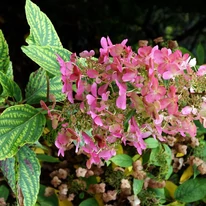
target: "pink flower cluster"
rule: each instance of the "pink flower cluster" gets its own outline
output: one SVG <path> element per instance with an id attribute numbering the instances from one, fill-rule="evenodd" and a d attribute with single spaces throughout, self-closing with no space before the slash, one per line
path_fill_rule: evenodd
<path id="1" fill-rule="evenodd" d="M 196 136 L 196 127 L 193 120 L 198 119 L 206 125 L 206 102 L 203 101 L 201 108 L 196 108 L 192 105 L 186 105 L 184 108 L 178 105 L 178 101 L 181 97 L 180 93 L 184 90 L 189 88 L 181 87 L 175 84 L 176 78 L 180 76 L 187 82 L 191 80 L 193 75 L 205 76 L 206 68 L 204 65 L 196 72 L 191 68 L 195 66 L 194 60 L 188 54 L 184 54 L 179 50 L 173 51 L 167 48 L 162 48 L 147 46 L 140 47 L 135 53 L 130 46 L 126 46 L 127 40 L 123 40 L 120 44 L 113 44 L 109 38 L 102 37 L 101 42 L 100 55 L 98 59 L 94 58 L 94 51 L 83 51 L 78 58 L 75 53 L 71 55 L 70 61 L 65 62 L 59 55 L 57 59 L 60 65 L 63 85 L 62 93 L 65 93 L 70 104 L 80 103 L 79 109 L 82 113 L 86 113 L 90 118 L 91 126 L 91 130 L 90 134 L 82 129 L 78 129 L 78 135 L 76 135 L 77 128 L 64 127 L 63 131 L 58 134 L 56 141 L 56 146 L 60 149 L 59 154 L 63 155 L 67 144 L 65 137 L 61 142 L 65 129 L 71 134 L 73 133 L 76 139 L 80 140 L 81 149 L 89 158 L 87 165 L 88 169 L 93 164 L 100 164 L 102 159 L 107 160 L 116 154 L 115 150 L 115 146 L 120 143 L 126 144 L 135 147 L 140 155 L 147 148 L 144 139 L 151 136 L 163 142 L 169 135 L 179 135 L 184 136 L 188 135 L 192 138 Z"/>

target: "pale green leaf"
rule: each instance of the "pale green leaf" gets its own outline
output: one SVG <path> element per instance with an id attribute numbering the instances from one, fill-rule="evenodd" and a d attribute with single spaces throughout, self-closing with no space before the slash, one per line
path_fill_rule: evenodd
<path id="1" fill-rule="evenodd" d="M 18 161 L 19 165 L 18 170 L 18 187 L 20 188 L 23 195 L 24 201 L 24 205 L 27 206 L 31 206 L 35 205 L 39 191 L 40 183 L 40 174 L 41 168 L 38 159 L 37 159 L 35 154 L 29 147 L 25 145 L 18 151 L 17 156 Z"/>
<path id="2" fill-rule="evenodd" d="M 133 181 L 133 192 L 135 196 L 141 191 L 143 186 L 144 182 L 143 180 L 139 180 L 134 178 Z"/>
<path id="3" fill-rule="evenodd" d="M 154 148 L 158 147 L 159 143 L 158 140 L 157 140 L 153 138 L 148 138 L 143 141 L 146 143 L 147 148 Z"/>
<path id="4" fill-rule="evenodd" d="M 133 161 L 131 157 L 129 155 L 125 154 L 119 154 L 115 156 L 110 159 L 110 161 L 111 161 L 117 165 L 121 167 L 128 167 L 132 166 Z"/>
<path id="5" fill-rule="evenodd" d="M 9 52 L 8 45 L 6 41 L 2 32 L 2 30 L 0 30 L 0 71 L 3 71 L 1 72 L 6 73 L 9 67 L 10 60 L 9 56 Z"/>
<path id="6" fill-rule="evenodd" d="M 30 34 L 28 38 L 26 40 L 28 44 L 33 44 L 41 46 L 45 46 L 48 45 L 53 46 L 62 47 L 61 41 L 60 40 L 51 21 L 50 20 L 39 8 L 38 6 L 31 1 L 30 0 L 26 0 L 25 10 L 26 14 L 26 18 L 28 23 L 30 27 Z"/>
<path id="7" fill-rule="evenodd" d="M 71 52 L 63 48 L 58 47 L 54 46 L 42 46 L 31 45 L 27 46 L 23 46 L 21 47 L 23 52 L 36 63 L 41 67 L 50 73 L 56 76 L 59 75 L 60 75 L 60 66 L 57 60 L 57 55 L 61 56 L 61 58 L 65 61 L 69 61 Z"/>
<path id="8" fill-rule="evenodd" d="M 37 141 L 41 135 L 42 134 L 45 123 L 45 116 L 32 106 L 26 104 L 24 105 L 20 105 L 12 106 L 4 110 L 4 111 L 0 116 L 0 160 L 2 160 L 6 158 L 9 158 L 16 154 L 17 150 L 21 147 L 27 143 L 33 143 Z"/>
<path id="9" fill-rule="evenodd" d="M 30 74 L 29 81 L 26 87 L 26 95 L 25 93 L 26 99 L 28 104 L 32 104 L 39 103 L 41 99 L 42 100 L 46 101 L 47 99 L 47 89 L 46 72 L 41 68 L 38 70 Z M 62 85 L 61 78 L 60 76 L 56 76 L 50 79 L 49 80 L 49 94 L 53 94 L 55 97 L 57 102 L 58 101 L 62 101 L 65 99 L 65 95 L 62 92 Z"/>

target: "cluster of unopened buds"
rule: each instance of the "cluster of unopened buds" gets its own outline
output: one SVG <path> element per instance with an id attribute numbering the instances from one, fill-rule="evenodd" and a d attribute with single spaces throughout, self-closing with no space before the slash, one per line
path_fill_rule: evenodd
<path id="1" fill-rule="evenodd" d="M 126 46 L 127 40 L 123 40 L 120 44 L 113 44 L 109 38 L 102 37 L 101 42 L 100 55 L 98 59 L 94 57 L 95 54 L 93 50 L 80 52 L 79 57 L 74 53 L 71 55 L 70 60 L 66 62 L 59 56 L 57 57 L 60 67 L 63 86 L 62 91 L 66 96 L 68 100 L 65 106 L 68 112 L 64 117 L 62 124 L 62 128 L 58 133 L 55 144 L 59 150 L 58 155 L 63 155 L 72 143 L 76 146 L 76 152 L 88 155 L 87 167 L 90 169 L 92 164 L 101 165 L 103 160 L 108 160 L 116 154 L 116 146 L 119 144 L 134 146 L 140 155 L 146 148 L 145 138 L 152 137 L 162 142 L 167 142 L 167 137 L 178 136 L 195 138 L 197 130 L 194 120 L 199 120 L 205 128 L 206 126 L 206 100 L 204 96 L 204 91 L 199 95 L 199 99 L 193 103 L 193 99 L 198 89 L 198 80 L 206 84 L 206 65 L 196 66 L 196 60 L 191 58 L 188 54 L 184 54 L 179 50 L 172 50 L 168 48 L 163 48 L 147 46 L 140 47 L 135 53 L 130 46 Z"/>

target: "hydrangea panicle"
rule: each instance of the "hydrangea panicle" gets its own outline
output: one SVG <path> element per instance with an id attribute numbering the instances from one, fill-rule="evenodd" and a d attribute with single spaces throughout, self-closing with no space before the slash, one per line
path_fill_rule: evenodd
<path id="1" fill-rule="evenodd" d="M 92 163 L 98 165 L 102 163 L 102 160 L 107 160 L 116 154 L 115 148 L 117 144 L 123 144 L 135 147 L 138 153 L 141 155 L 146 148 L 145 138 L 152 137 L 160 141 L 167 141 L 167 135 L 175 137 L 179 135 L 183 137 L 189 136 L 191 138 L 195 137 L 197 129 L 193 121 L 198 119 L 206 128 L 206 119 L 205 110 L 206 106 L 204 100 L 197 102 L 192 99 L 195 94 L 198 77 L 204 76 L 206 73 L 205 65 L 200 66 L 197 72 L 195 72 L 196 60 L 191 58 L 190 54 L 183 54 L 178 48 L 174 51 L 165 47 L 162 48 L 143 45 L 135 53 L 131 47 L 126 45 L 127 39 L 123 40 L 120 44 L 113 44 L 109 37 L 102 37 L 100 41 L 101 47 L 99 51 L 100 55 L 99 58 L 94 58 L 94 51 L 82 51 L 79 59 L 74 52 L 67 63 L 59 56 L 56 57 L 60 65 L 61 76 L 63 85 L 62 92 L 66 94 L 68 101 L 67 127 L 63 127 L 58 134 L 56 141 L 56 146 L 60 149 L 58 154 L 64 155 L 64 152 L 72 142 L 76 142 L 76 148 L 80 147 L 81 151 L 88 156 L 87 167 L 91 168 Z M 184 91 L 191 93 L 190 101 L 184 101 Z M 195 76 L 196 80 L 191 81 Z M 91 131 L 88 135 L 86 131 Z M 84 64 L 81 63 L 84 58 Z M 206 81 L 202 78 L 202 82 Z"/>

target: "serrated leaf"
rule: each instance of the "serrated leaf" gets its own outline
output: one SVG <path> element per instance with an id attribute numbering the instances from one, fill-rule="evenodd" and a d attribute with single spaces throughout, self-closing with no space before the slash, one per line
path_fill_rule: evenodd
<path id="1" fill-rule="evenodd" d="M 133 161 L 131 157 L 129 155 L 123 154 L 119 154 L 115 156 L 110 159 L 110 161 L 111 161 L 117 165 L 121 167 L 128 167 L 132 166 Z"/>
<path id="2" fill-rule="evenodd" d="M 21 147 L 27 143 L 33 143 L 37 141 L 41 135 L 42 134 L 45 123 L 45 116 L 32 106 L 26 104 L 24 105 L 20 105 L 12 106 L 4 110 L 4 111 L 0 116 L 0 160 L 2 160 L 6 158 L 9 158 L 16 154 L 19 147 Z"/>
<path id="3" fill-rule="evenodd" d="M 18 151 L 17 156 L 19 165 L 18 172 L 18 187 L 20 188 L 23 195 L 24 201 L 23 201 L 25 206 L 31 206 L 35 205 L 39 191 L 40 183 L 40 174 L 41 168 L 38 159 L 37 159 L 35 154 L 29 147 L 25 145 Z"/>
<path id="4" fill-rule="evenodd" d="M 203 45 L 200 43 L 197 45 L 196 51 L 197 59 L 198 64 L 201 65 L 205 62 L 204 61 L 205 56 L 204 58 L 205 53 Z"/>
<path id="5" fill-rule="evenodd" d="M 9 56 L 9 52 L 8 45 L 6 41 L 2 32 L 2 30 L 0 30 L 0 71 L 3 71 L 1 72 L 6 73 L 9 67 L 10 60 Z"/>
<path id="6" fill-rule="evenodd" d="M 46 72 L 41 68 L 38 70 L 30 74 L 29 81 L 26 87 L 26 95 L 25 93 L 26 99 L 28 104 L 33 104 L 41 102 L 39 101 L 41 100 L 46 101 L 47 99 L 47 89 Z M 49 80 L 49 94 L 54 94 L 56 99 L 56 101 L 62 101 L 65 99 L 65 95 L 62 92 L 62 86 L 61 77 L 59 76 L 55 76 Z"/>
<path id="7" fill-rule="evenodd" d="M 90 205 L 95 206 L 99 206 L 97 201 L 95 201 L 97 200 L 93 198 L 89 198 L 85 200 L 80 203 L 79 206 L 92 206 Z"/>
<path id="8" fill-rule="evenodd" d="M 15 174 L 16 176 L 15 171 L 15 158 L 13 157 L 9 158 L 8 158 L 4 160 L 0 161 L 0 169 L 2 172 L 8 183 L 10 187 L 14 193 L 15 195 L 16 193 L 16 181 Z"/>
<path id="9" fill-rule="evenodd" d="M 144 181 L 143 180 L 139 180 L 134 178 L 133 181 L 133 192 L 135 196 L 142 190 L 143 185 Z"/>
<path id="10" fill-rule="evenodd" d="M 185 182 L 176 189 L 175 194 L 175 199 L 185 203 L 194 202 L 200 200 L 206 196 L 206 179 L 204 178 L 197 178 L 195 179 L 191 179 Z"/>
<path id="11" fill-rule="evenodd" d="M 29 0 L 26 0 L 25 10 L 26 14 L 27 21 L 30 27 L 30 34 L 28 38 L 27 36 L 26 42 L 29 44 L 33 44 L 43 46 L 49 45 L 52 46 L 62 47 L 61 41 L 60 40 L 51 21 L 50 20 L 47 16 L 47 15 L 42 12 L 36 4 Z"/>
<path id="12" fill-rule="evenodd" d="M 20 87 L 8 76 L 1 71 L 0 72 L 0 83 L 2 87 L 3 91 L 1 95 L 0 96 L 4 98 L 10 97 L 14 97 L 17 102 L 23 101 L 22 100 L 22 95 Z"/>
<path id="13" fill-rule="evenodd" d="M 24 53 L 36 63 L 41 67 L 50 73 L 56 76 L 59 75 L 60 75 L 60 66 L 57 60 L 57 54 L 65 61 L 69 61 L 71 52 L 63 48 L 54 46 L 44 46 L 30 45 L 28 46 L 22 46 L 21 48 Z"/>

